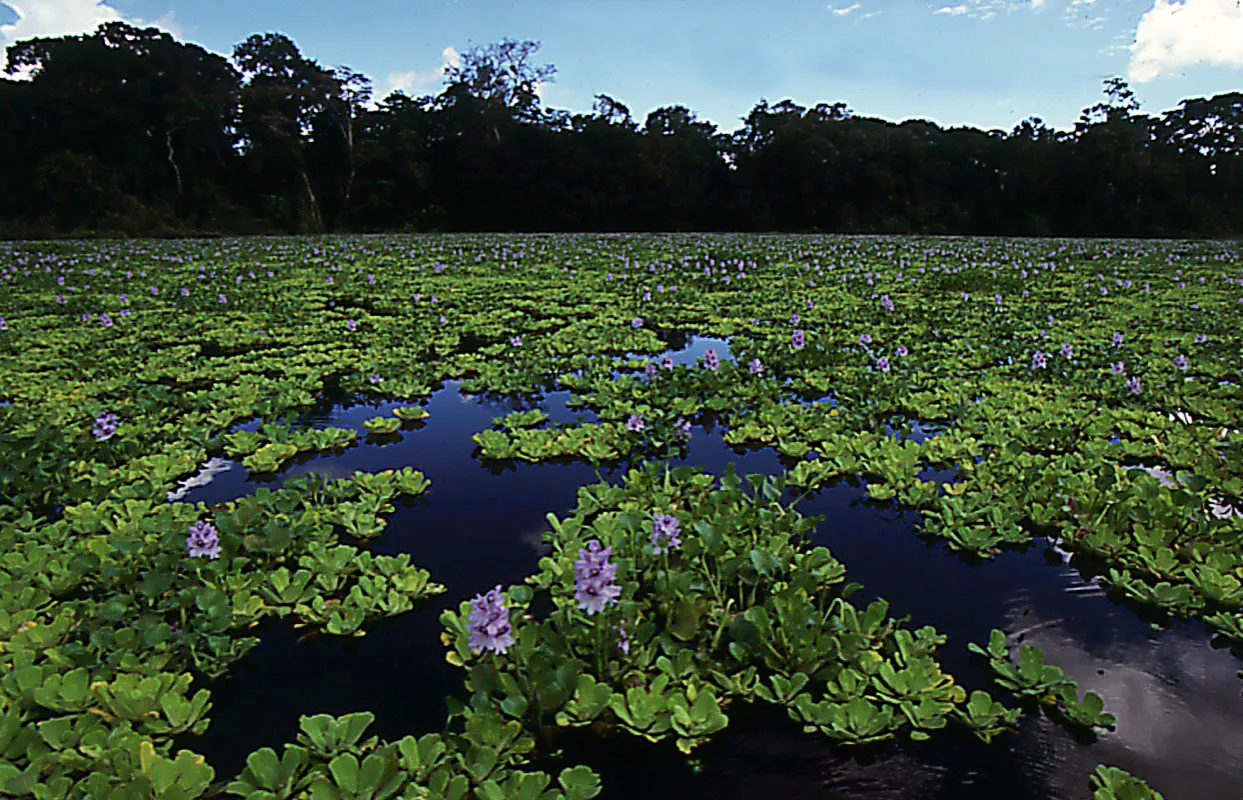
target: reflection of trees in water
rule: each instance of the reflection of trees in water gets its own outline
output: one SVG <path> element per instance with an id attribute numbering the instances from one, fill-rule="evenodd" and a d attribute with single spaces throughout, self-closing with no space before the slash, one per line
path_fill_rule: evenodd
<path id="1" fill-rule="evenodd" d="M 657 334 L 662 341 L 666 343 L 668 350 L 677 351 L 683 350 L 690 344 L 693 334 L 683 331 L 659 331 Z"/>
<path id="2" fill-rule="evenodd" d="M 1049 787 L 1051 797 L 1083 797 L 1086 777 L 1099 762 L 1117 765 L 1141 777 L 1169 797 L 1236 797 L 1243 782 L 1243 704 L 1237 674 L 1240 664 L 1228 652 L 1213 650 L 1200 626 L 1166 630 L 1151 638 L 1113 641 L 1095 653 L 1071 635 L 1061 621 L 1021 616 L 1016 608 L 1010 615 L 1011 630 L 1024 630 L 1023 642 L 1041 647 L 1048 663 L 1056 664 L 1079 683 L 1080 691 L 1096 691 L 1117 719 L 1116 731 L 1103 734 L 1095 744 L 1084 747 L 1065 731 L 1047 720 L 1024 729 L 1024 771 Z M 1107 603 L 1102 597 L 1084 603 Z"/>

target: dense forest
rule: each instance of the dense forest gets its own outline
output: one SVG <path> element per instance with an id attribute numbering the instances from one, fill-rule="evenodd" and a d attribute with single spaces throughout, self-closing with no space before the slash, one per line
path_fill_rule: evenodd
<path id="1" fill-rule="evenodd" d="M 280 33 L 256 34 L 234 48 L 231 60 L 158 31 L 109 22 L 90 35 L 30 39 L 8 47 L 7 77 L 0 80 L 0 235 L 12 237 L 99 234 L 293 233 L 446 230 L 539 231 L 726 230 L 1124 236 L 1238 236 L 1243 229 L 1243 92 L 1187 100 L 1159 117 L 1142 114 L 1132 91 L 1121 78 L 1107 80 L 1102 102 L 1085 110 L 1072 131 L 1056 131 L 1034 117 L 1007 131 L 941 127 L 926 121 L 893 122 L 853 114 L 844 102 L 804 108 L 790 101 L 757 103 L 737 132 L 725 134 L 684 106 L 660 107 L 638 123 L 621 101 L 600 94 L 590 115 L 542 107 L 537 87 L 555 77 L 555 67 L 537 62 L 538 42 L 508 40 L 470 49 L 446 74 L 441 93 L 415 98 L 398 92 L 374 102 L 367 77 L 347 68 L 321 66 Z"/>

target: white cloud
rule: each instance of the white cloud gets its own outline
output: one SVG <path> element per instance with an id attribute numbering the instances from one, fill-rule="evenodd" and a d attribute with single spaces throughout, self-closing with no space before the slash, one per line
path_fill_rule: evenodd
<path id="1" fill-rule="evenodd" d="M 1142 83 L 1189 66 L 1204 63 L 1243 68 L 1243 11 L 1238 0 L 1185 0 L 1179 3 L 1168 0 L 1154 0 L 1154 5 L 1140 20 L 1131 49 L 1128 76 L 1133 82 Z"/>
<path id="2" fill-rule="evenodd" d="M 933 10 L 933 14 L 956 16 L 966 16 L 973 19 L 987 20 L 1004 13 L 1008 13 L 1024 8 L 1034 11 L 1039 11 L 1047 5 L 1047 0 L 963 0 L 955 5 L 941 5 Z"/>
<path id="3" fill-rule="evenodd" d="M 3 5 L 11 9 L 17 16 L 16 21 L 0 26 L 0 47 L 6 47 L 18 41 L 41 37 L 53 37 L 91 33 L 102 23 L 120 21 L 143 27 L 157 27 L 179 36 L 179 29 L 171 12 L 155 21 L 146 21 L 133 17 L 128 17 L 102 0 L 4 0 Z"/>
<path id="4" fill-rule="evenodd" d="M 827 9 L 836 16 L 841 17 L 853 16 L 855 20 L 865 20 L 879 15 L 883 12 L 878 9 L 870 10 L 866 10 L 861 13 L 855 13 L 860 11 L 865 7 L 859 1 L 849 5 L 843 6 L 828 5 Z"/>
<path id="5" fill-rule="evenodd" d="M 174 15 L 171 11 L 155 21 L 126 16 L 103 0 L 5 0 L 0 5 L 8 6 L 16 15 L 18 19 L 10 24 L 0 25 L 0 43 L 6 46 L 20 40 L 41 37 L 52 37 L 92 33 L 101 23 L 121 21 L 140 27 L 156 27 L 176 35 L 181 35 Z"/>
<path id="6" fill-rule="evenodd" d="M 460 54 L 451 46 L 447 46 L 441 51 L 442 61 L 438 68 L 424 72 L 415 71 L 391 72 L 387 75 L 387 83 L 383 90 L 376 95 L 380 98 L 386 97 L 393 92 L 399 90 L 408 95 L 414 96 L 435 89 L 449 68 L 459 66 L 461 59 Z"/>

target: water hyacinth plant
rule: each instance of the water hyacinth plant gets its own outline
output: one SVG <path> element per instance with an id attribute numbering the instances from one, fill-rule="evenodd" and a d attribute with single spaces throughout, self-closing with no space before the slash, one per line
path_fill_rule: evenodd
<path id="1" fill-rule="evenodd" d="M 918 517 L 931 554 L 1017 562 L 1037 535 L 1103 566 L 1099 585 L 1148 614 L 1202 620 L 1224 646 L 1243 642 L 1235 508 L 1240 506 L 1237 375 L 1238 247 L 1227 243 L 798 237 L 510 237 L 472 235 L 222 241 L 5 243 L 0 313 L 11 324 L 0 342 L 0 544 L 12 564 L 0 612 L 12 620 L 0 671 L 17 676 L 31 656 L 42 671 L 35 701 L 14 677 L 9 698 L 22 713 L 10 752 L 19 797 L 24 775 L 92 798 L 144 779 L 142 762 L 183 776 L 204 774 L 176 749 L 205 749 L 218 774 L 203 786 L 282 795 L 265 781 L 266 753 L 232 766 L 192 738 L 212 705 L 202 680 L 224 675 L 274 622 L 319 635 L 359 636 L 377 618 L 430 613 L 417 602 L 443 589 L 401 555 L 394 497 L 422 493 L 427 481 L 400 461 L 446 459 L 455 418 L 472 481 L 552 461 L 541 481 L 610 470 L 609 482 L 566 491 L 538 553 L 515 545 L 515 581 L 474 620 L 468 596 L 445 627 L 451 657 L 469 677 L 448 733 L 365 745 L 362 718 L 308 717 L 290 754 L 290 796 L 345 796 L 350 757 L 394 778 L 394 796 L 521 796 L 517 782 L 570 796 L 558 777 L 522 771 L 559 745 L 536 739 L 541 726 L 664 740 L 691 751 L 720 731 L 741 703 L 774 703 L 793 725 L 846 745 L 938 735 L 943 723 L 989 739 L 1013 725 L 1009 688 L 993 696 L 966 692 L 939 664 L 942 635 L 923 629 L 925 608 L 914 607 L 910 625 L 847 593 L 842 565 L 807 539 L 813 526 L 783 499 L 796 492 L 838 491 Z M 595 541 L 615 574 L 581 607 L 575 562 Z M 89 758 L 47 741 L 66 718 L 104 746 Z M 737 457 L 766 465 L 782 483 L 725 478 L 721 464 Z M 494 559 L 472 559 L 464 536 L 459 553 L 476 587 L 497 585 Z M 718 474 L 661 471 L 685 458 L 693 424 L 704 425 L 693 452 Z M 61 688 L 82 679 L 96 712 L 59 710 Z M 653 287 L 638 329 L 617 298 L 636 300 L 645 281 Z M 1091 717 L 1094 703 L 1058 694 L 1056 713 Z M 237 725 L 238 707 L 218 696 L 212 725 Z M 719 370 L 675 367 L 711 346 Z M 426 406 L 436 414 L 418 428 L 396 409 Z M 233 477 L 194 484 L 213 461 Z M 780 322 L 815 298 L 814 319 Z M 1083 288 L 1084 263 L 1107 276 Z M 1187 271 L 1184 290 L 1166 278 L 1175 265 Z M 404 430 L 403 436 L 362 437 L 370 428 Z M 1163 480 L 1134 469 L 1137 463 L 1165 470 Z M 137 696 L 150 710 L 123 716 Z M 656 513 L 677 521 L 669 538 Z M 904 311 L 885 312 L 883 291 Z"/>

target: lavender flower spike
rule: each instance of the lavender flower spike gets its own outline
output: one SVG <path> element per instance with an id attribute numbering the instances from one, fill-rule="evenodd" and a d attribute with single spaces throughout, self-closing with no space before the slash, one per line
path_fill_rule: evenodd
<path id="1" fill-rule="evenodd" d="M 645 429 L 646 424 L 642 416 L 636 413 L 631 415 L 627 421 L 626 426 L 626 430 L 629 432 L 639 432 Z"/>
<path id="2" fill-rule="evenodd" d="M 805 333 L 800 329 L 793 332 L 791 339 L 793 349 L 800 350 L 805 346 Z"/>
<path id="3" fill-rule="evenodd" d="M 682 542 L 678 535 L 681 531 L 678 519 L 671 515 L 658 513 L 653 516 L 651 541 L 653 548 L 653 553 L 657 555 L 680 548 Z"/>
<path id="4" fill-rule="evenodd" d="M 115 434 L 118 424 L 118 420 L 115 414 L 108 412 L 101 412 L 95 420 L 92 429 L 92 433 L 97 440 L 102 441 L 109 439 Z"/>
<path id="5" fill-rule="evenodd" d="M 187 540 L 188 556 L 194 558 L 206 557 L 213 560 L 219 557 L 221 550 L 219 543 L 218 532 L 212 524 L 200 521 L 195 523 L 190 526 Z"/>
<path id="6" fill-rule="evenodd" d="M 754 358 L 749 365 L 749 373 L 756 375 L 763 375 L 765 367 L 759 358 Z"/>
<path id="7" fill-rule="evenodd" d="M 499 584 L 485 594 L 477 595 L 471 601 L 472 610 L 467 620 L 468 645 L 476 655 L 485 650 L 504 654 L 514 643 L 508 608 L 504 607 L 505 599 Z"/>
<path id="8" fill-rule="evenodd" d="M 579 549 L 579 559 L 575 562 L 576 576 L 576 586 L 575 597 L 579 609 L 585 610 L 589 616 L 602 612 L 607 606 L 616 603 L 621 591 L 613 582 L 616 574 L 616 565 L 609 562 L 612 547 L 602 547 L 600 541 L 593 539 L 586 544 L 586 549 Z"/>
<path id="9" fill-rule="evenodd" d="M 719 357 L 713 349 L 708 349 L 703 358 L 704 366 L 708 369 L 715 372 L 719 369 L 720 363 Z"/>

